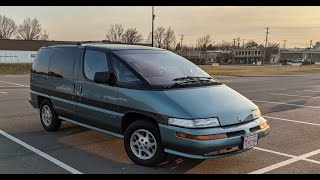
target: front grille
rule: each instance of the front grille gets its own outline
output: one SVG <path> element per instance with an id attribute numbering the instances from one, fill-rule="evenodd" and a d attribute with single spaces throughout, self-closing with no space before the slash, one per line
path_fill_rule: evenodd
<path id="1" fill-rule="evenodd" d="M 242 131 L 238 131 L 226 133 L 227 135 L 227 137 L 232 137 L 245 135 L 245 131 L 241 130 Z"/>

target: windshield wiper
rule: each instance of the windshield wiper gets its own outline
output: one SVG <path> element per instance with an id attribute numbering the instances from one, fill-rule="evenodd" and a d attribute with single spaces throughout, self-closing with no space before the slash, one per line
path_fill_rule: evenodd
<path id="1" fill-rule="evenodd" d="M 221 83 L 220 84 L 222 83 L 218 80 L 214 78 L 210 77 L 205 77 L 189 76 L 185 76 L 187 77 L 182 77 L 173 79 L 173 81 L 177 81 L 190 80 L 196 80 L 202 82 L 204 81 L 209 82 L 212 80 L 213 80 L 217 83 Z"/>
<path id="2" fill-rule="evenodd" d="M 166 89 L 170 89 L 175 87 L 178 86 L 185 84 L 191 84 L 189 83 L 195 84 L 193 83 L 198 83 L 198 81 L 194 80 L 186 80 L 188 81 L 178 82 L 177 82 L 171 85 L 165 87 Z"/>

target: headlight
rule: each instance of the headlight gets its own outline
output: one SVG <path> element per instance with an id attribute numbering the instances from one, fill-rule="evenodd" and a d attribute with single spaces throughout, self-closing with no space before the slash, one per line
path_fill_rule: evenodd
<path id="1" fill-rule="evenodd" d="M 214 118 L 200 119 L 189 120 L 185 119 L 171 118 L 168 119 L 168 124 L 178 126 L 192 128 L 198 128 L 213 127 L 220 126 L 220 124 L 218 118 Z"/>
<path id="2" fill-rule="evenodd" d="M 252 113 L 253 119 L 257 119 L 257 118 L 261 117 L 261 113 L 259 109 L 256 109 L 252 111 Z"/>

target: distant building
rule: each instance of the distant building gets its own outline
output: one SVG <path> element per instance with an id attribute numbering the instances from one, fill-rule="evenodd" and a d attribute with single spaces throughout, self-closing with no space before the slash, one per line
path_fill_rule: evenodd
<path id="1" fill-rule="evenodd" d="M 202 51 L 192 49 L 188 49 L 190 50 L 176 51 L 175 53 L 186 58 L 187 59 L 196 64 L 202 65 L 207 64 L 211 64 L 215 62 L 219 62 L 218 63 L 227 61 L 229 59 L 229 55 L 230 51 L 212 50 Z"/>
<path id="2" fill-rule="evenodd" d="M 233 56 L 234 56 L 233 61 L 234 63 L 243 64 L 252 64 L 253 62 L 257 62 L 262 61 L 262 52 L 260 48 L 256 48 L 254 47 L 252 48 L 236 48 L 232 50 Z"/>
<path id="3" fill-rule="evenodd" d="M 280 50 L 280 59 L 288 59 L 292 60 L 303 59 L 309 59 L 316 62 L 320 62 L 320 43 L 316 43 L 318 44 L 312 48 L 292 48 L 284 50 Z"/>

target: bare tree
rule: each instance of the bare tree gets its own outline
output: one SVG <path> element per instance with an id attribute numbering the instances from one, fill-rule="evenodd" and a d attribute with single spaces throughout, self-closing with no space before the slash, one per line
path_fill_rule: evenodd
<path id="1" fill-rule="evenodd" d="M 207 46 L 212 40 L 211 36 L 209 35 L 210 34 L 206 35 L 202 37 L 198 38 L 197 42 L 198 48 L 199 46 L 201 50 L 205 50 Z"/>
<path id="2" fill-rule="evenodd" d="M 122 41 L 123 43 L 132 44 L 140 42 L 143 40 L 142 35 L 138 32 L 136 28 L 130 28 L 125 31 L 125 32 L 122 36 Z"/>
<path id="3" fill-rule="evenodd" d="M 7 17 L 3 15 L 0 15 L 0 39 L 9 39 L 15 34 L 17 27 L 17 26 L 13 19 Z"/>
<path id="4" fill-rule="evenodd" d="M 120 24 L 113 24 L 115 25 L 111 25 L 110 29 L 108 30 L 106 35 L 106 39 L 110 41 L 121 42 L 123 33 L 124 33 L 124 29 L 122 25 Z"/>
<path id="5" fill-rule="evenodd" d="M 160 48 L 161 48 L 165 45 L 163 43 L 165 35 L 165 30 L 167 30 L 163 27 L 158 27 L 155 32 L 154 37 L 155 41 L 154 41 L 156 46 Z"/>
<path id="6" fill-rule="evenodd" d="M 43 30 L 43 31 L 40 38 L 42 40 L 49 40 L 49 35 L 47 31 L 45 30 Z"/>
<path id="7" fill-rule="evenodd" d="M 246 48 L 257 47 L 259 46 L 259 44 L 252 40 L 248 42 L 245 44 L 245 46 Z"/>
<path id="8" fill-rule="evenodd" d="M 163 42 L 164 47 L 168 50 L 170 48 L 173 46 L 174 46 L 176 39 L 173 29 L 170 27 L 168 27 L 164 35 Z"/>
<path id="9" fill-rule="evenodd" d="M 217 45 L 217 48 L 221 50 L 228 50 L 232 47 L 232 43 L 231 42 L 223 41 Z"/>
<path id="10" fill-rule="evenodd" d="M 27 18 L 25 19 L 24 19 L 23 23 L 19 25 L 16 38 L 18 39 L 25 40 L 44 40 L 49 39 L 49 36 L 46 30 L 43 29 L 38 19 L 34 18 L 35 19 Z"/>

